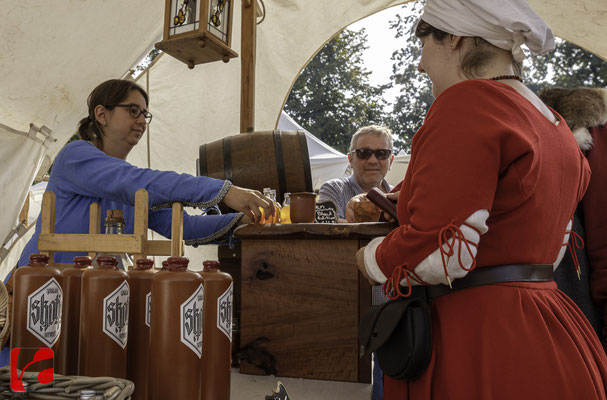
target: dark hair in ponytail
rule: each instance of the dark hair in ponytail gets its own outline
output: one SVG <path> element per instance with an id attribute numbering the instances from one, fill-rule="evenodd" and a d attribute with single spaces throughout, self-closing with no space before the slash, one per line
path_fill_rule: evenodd
<path id="1" fill-rule="evenodd" d="M 99 149 L 103 147 L 103 138 L 102 127 L 95 117 L 95 108 L 99 105 L 107 107 L 118 104 L 126 99 L 134 89 L 138 91 L 143 95 L 147 106 L 150 102 L 147 94 L 143 88 L 134 82 L 120 79 L 112 79 L 102 83 L 95 88 L 90 94 L 87 101 L 88 111 L 88 116 L 79 121 L 78 128 L 78 133 L 81 139 L 89 141 L 96 145 Z"/>

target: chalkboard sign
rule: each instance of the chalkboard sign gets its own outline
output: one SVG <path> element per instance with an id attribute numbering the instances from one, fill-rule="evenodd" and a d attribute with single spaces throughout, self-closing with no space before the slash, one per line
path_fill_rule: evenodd
<path id="1" fill-rule="evenodd" d="M 316 208 L 315 223 L 337 223 L 338 216 L 336 204 L 330 200 L 325 201 L 316 203 Z"/>

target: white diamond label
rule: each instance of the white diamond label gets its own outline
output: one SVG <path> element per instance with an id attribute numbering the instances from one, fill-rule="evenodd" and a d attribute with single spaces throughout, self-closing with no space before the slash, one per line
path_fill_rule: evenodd
<path id="1" fill-rule="evenodd" d="M 146 296 L 146 304 L 145 313 L 146 311 L 145 320 L 145 324 L 149 327 L 150 327 L 151 313 L 151 292 L 148 292 Z"/>
<path id="2" fill-rule="evenodd" d="M 104 312 L 103 319 L 103 332 L 105 333 L 124 349 L 127 343 L 128 335 L 128 320 L 129 304 L 130 288 L 126 279 L 122 284 L 117 287 L 114 291 L 104 298 L 103 305 Z"/>
<path id="3" fill-rule="evenodd" d="M 200 358 L 202 353 L 202 324 L 203 302 L 203 287 L 202 283 L 187 300 L 181 305 L 180 310 L 181 341 L 189 348 Z"/>
<path id="4" fill-rule="evenodd" d="M 62 301 L 63 292 L 55 278 L 51 278 L 38 289 L 28 296 L 28 309 L 27 330 L 40 340 L 43 343 L 50 348 L 56 343 L 61 333 Z"/>
<path id="5" fill-rule="evenodd" d="M 232 339 L 232 323 L 233 301 L 233 283 L 231 283 L 224 293 L 217 298 L 217 328 L 226 335 L 231 343 Z"/>

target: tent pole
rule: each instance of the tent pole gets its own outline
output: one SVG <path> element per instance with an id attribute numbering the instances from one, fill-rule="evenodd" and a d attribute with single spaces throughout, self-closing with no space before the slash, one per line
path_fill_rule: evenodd
<path id="1" fill-rule="evenodd" d="M 257 0 L 242 0 L 242 18 L 241 41 L 241 93 L 240 116 L 240 133 L 254 132 L 255 116 L 255 66 L 256 44 L 256 14 Z"/>

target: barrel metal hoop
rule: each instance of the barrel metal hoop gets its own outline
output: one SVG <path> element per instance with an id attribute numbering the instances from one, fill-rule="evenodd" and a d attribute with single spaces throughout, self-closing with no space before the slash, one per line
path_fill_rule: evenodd
<path id="1" fill-rule="evenodd" d="M 277 171 L 278 179 L 279 191 L 277 201 L 282 203 L 284 194 L 286 190 L 286 175 L 285 168 L 284 155 L 282 145 L 281 130 L 274 130 L 273 134 L 275 155 Z"/>
<path id="2" fill-rule="evenodd" d="M 224 167 L 224 172 L 225 180 L 232 182 L 232 169 L 231 146 L 231 137 L 227 137 L 223 139 L 223 145 Z"/>
<path id="3" fill-rule="evenodd" d="M 299 136 L 301 152 L 304 172 L 304 176 L 306 188 L 306 192 L 313 192 L 313 187 L 311 171 L 310 160 L 307 143 L 306 134 L 304 130 L 297 130 Z"/>
<path id="4" fill-rule="evenodd" d="M 199 158 L 198 162 L 197 169 L 198 176 L 208 176 L 208 172 L 206 158 L 206 144 L 204 144 L 199 146 Z"/>

